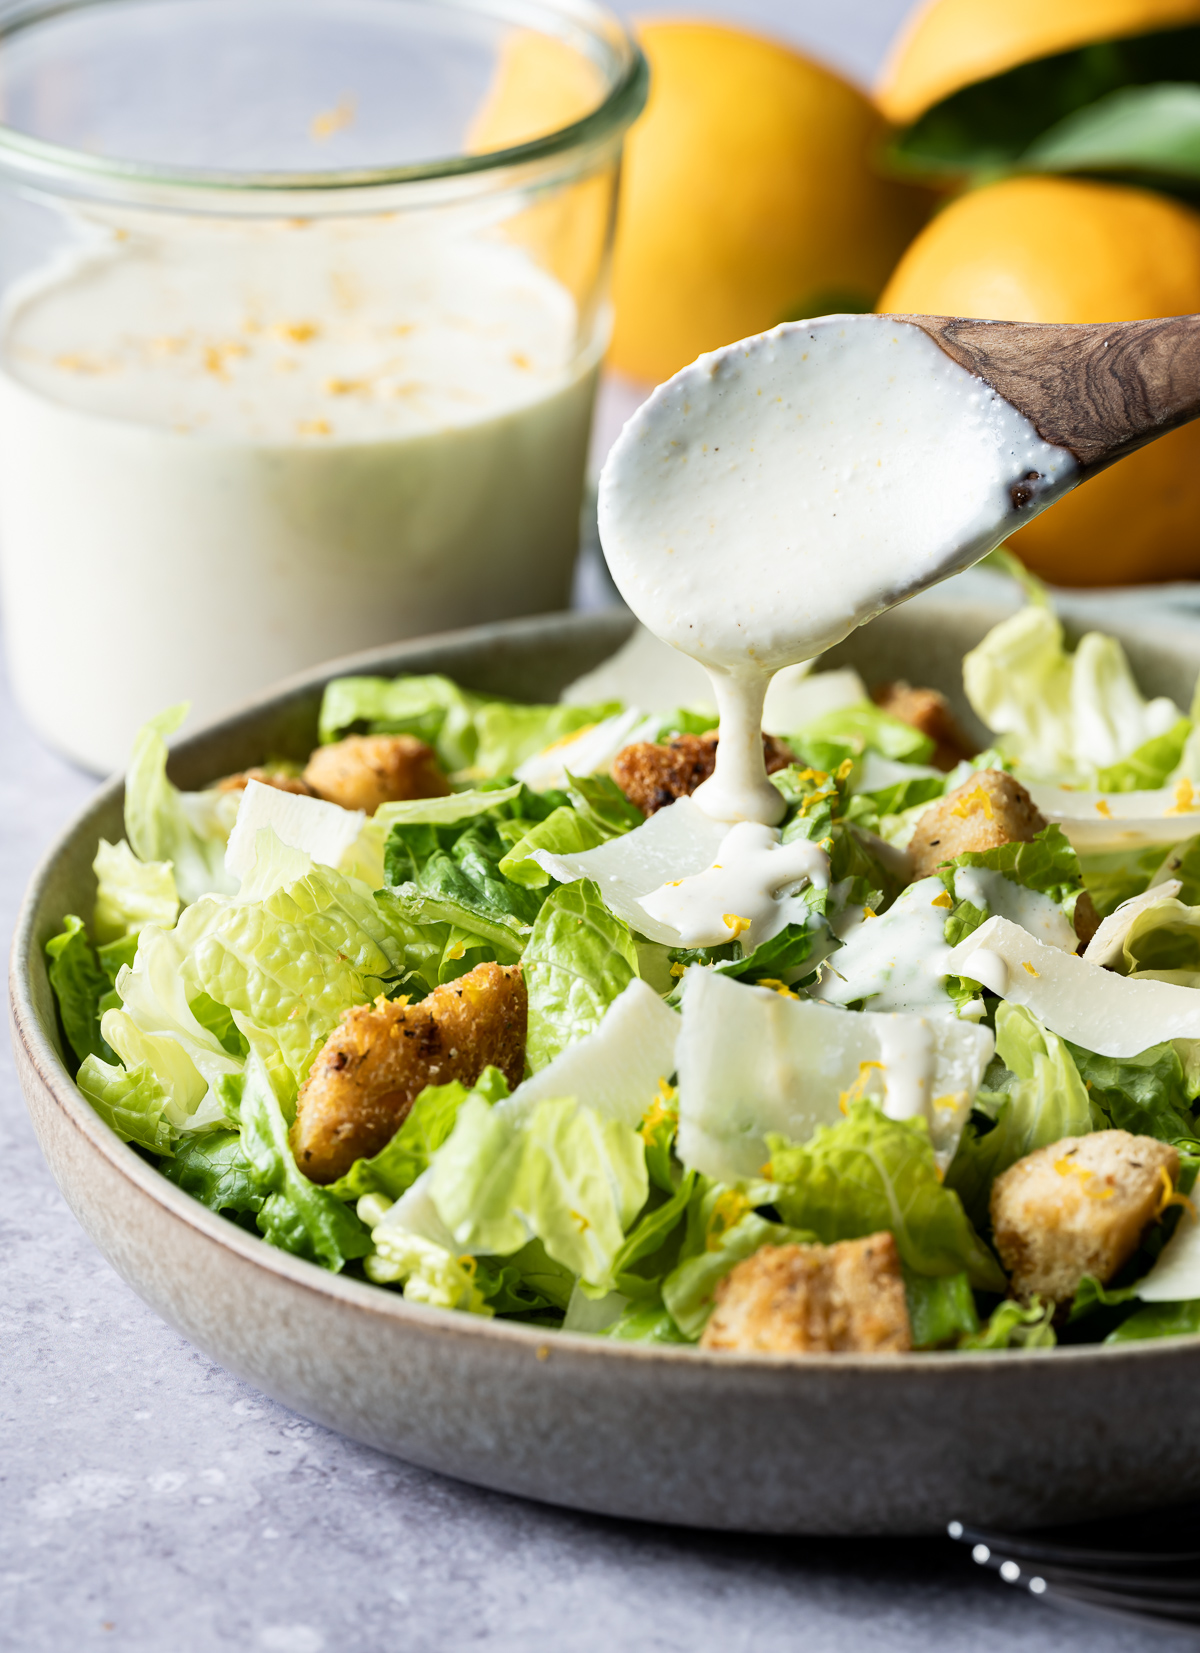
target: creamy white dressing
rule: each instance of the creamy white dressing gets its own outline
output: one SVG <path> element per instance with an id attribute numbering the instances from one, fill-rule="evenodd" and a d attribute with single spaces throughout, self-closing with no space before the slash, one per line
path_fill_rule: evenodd
<path id="1" fill-rule="evenodd" d="M 760 736 L 763 699 L 773 672 L 822 652 L 869 618 L 980 557 L 1077 479 L 1078 467 L 1070 452 L 1044 443 L 1029 420 L 953 360 L 919 327 L 892 317 L 846 316 L 789 324 L 704 357 L 662 385 L 628 423 L 605 465 L 600 488 L 600 527 L 608 564 L 626 601 L 651 632 L 708 668 L 721 716 L 716 772 L 693 796 L 698 807 L 718 820 L 776 824 L 783 801 L 765 775 Z M 1032 493 L 1019 513 L 1012 492 L 1019 483 Z"/>
<path id="2" fill-rule="evenodd" d="M 721 843 L 714 863 L 698 874 L 668 882 L 638 901 L 652 919 L 675 930 L 683 947 L 715 946 L 738 938 L 746 952 L 773 936 L 787 920 L 781 898 L 795 895 L 807 882 L 821 890 L 828 886 L 829 858 L 817 845 L 803 839 L 783 845 L 778 831 L 758 823 L 744 821 L 733 826 Z"/>
<path id="3" fill-rule="evenodd" d="M 954 1015 L 954 1006 L 946 992 L 950 951 L 944 935 L 949 899 L 938 877 L 931 876 L 907 887 L 884 914 L 866 919 L 847 934 L 843 947 L 827 962 L 814 994 L 829 1004 L 847 1006 L 867 999 L 871 1011 L 912 1011 Z"/>
<path id="4" fill-rule="evenodd" d="M 92 234 L 91 246 L 11 289 L 0 331 L 0 554 L 10 670 L 29 720 L 53 744 L 93 768 L 122 763 L 137 727 L 164 705 L 187 698 L 198 716 L 213 715 L 272 681 L 325 659 L 420 632 L 552 607 L 568 596 L 596 366 L 608 322 L 602 310 L 589 339 L 569 290 L 500 236 L 453 237 L 433 221 L 422 230 L 405 214 L 386 222 L 339 218 L 324 224 L 197 224 L 159 237 L 149 225 Z M 91 693 L 97 656 L 120 662 Z"/>
<path id="5" fill-rule="evenodd" d="M 956 898 L 968 902 L 986 914 L 1007 918 L 1049 945 L 1074 954 L 1078 944 L 1076 933 L 1059 906 L 1050 896 L 1018 884 L 997 870 L 965 867 L 955 869 L 954 886 Z"/>

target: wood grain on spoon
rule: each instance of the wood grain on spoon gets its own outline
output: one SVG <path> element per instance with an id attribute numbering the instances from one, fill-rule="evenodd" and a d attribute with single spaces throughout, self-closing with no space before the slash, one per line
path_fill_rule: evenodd
<path id="1" fill-rule="evenodd" d="M 1168 432 L 1200 416 L 1200 316 L 1192 315 L 1109 324 L 1042 324 L 906 314 L 896 318 L 920 326 L 956 362 L 979 377 L 1032 422 L 1044 440 L 1072 451 L 1083 469 L 1082 480 Z"/>

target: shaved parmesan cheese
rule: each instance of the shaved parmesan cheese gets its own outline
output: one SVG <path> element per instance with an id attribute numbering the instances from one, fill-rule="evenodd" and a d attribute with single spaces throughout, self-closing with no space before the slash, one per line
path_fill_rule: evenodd
<path id="1" fill-rule="evenodd" d="M 1179 880 L 1167 880 L 1143 893 L 1124 902 L 1102 921 L 1081 956 L 1088 962 L 1103 967 L 1120 966 L 1124 960 L 1124 944 L 1133 923 L 1140 913 L 1164 900 L 1176 898 L 1182 887 Z"/>
<path id="2" fill-rule="evenodd" d="M 600 1114 L 636 1127 L 657 1095 L 660 1081 L 669 1082 L 675 1070 L 675 1049 L 682 1021 L 643 980 L 634 979 L 611 1005 L 598 1028 L 563 1051 L 497 1106 L 503 1112 L 521 1113 L 542 1099 L 571 1097 Z"/>
<path id="3" fill-rule="evenodd" d="M 1160 1254 L 1154 1266 L 1138 1285 L 1136 1296 L 1148 1302 L 1181 1302 L 1200 1298 L 1200 1224 L 1192 1213 L 1185 1208 L 1174 1233 Z"/>
<path id="4" fill-rule="evenodd" d="M 1169 845 L 1193 835 L 1200 827 L 1200 794 L 1193 794 L 1189 783 L 1186 787 L 1105 794 L 1073 790 L 1046 785 L 1030 785 L 1029 790 L 1035 804 L 1047 820 L 1059 823 L 1074 848 L 1091 854 L 1158 844 Z"/>
<path id="5" fill-rule="evenodd" d="M 601 721 L 583 728 L 526 759 L 515 771 L 515 778 L 536 791 L 567 787 L 570 774 L 585 777 L 608 770 L 619 751 L 633 740 L 646 737 L 639 733 L 639 726 L 646 723 L 646 714 L 634 706 Z"/>
<path id="6" fill-rule="evenodd" d="M 1200 993 L 1189 987 L 1117 976 L 1092 962 L 1043 944 L 1019 926 L 1001 917 L 990 918 L 948 954 L 949 970 L 978 981 L 1009 1002 L 1026 1006 L 1048 1029 L 1096 1054 L 1129 1059 L 1151 1046 L 1175 1038 L 1200 1039 Z"/>
<path id="7" fill-rule="evenodd" d="M 560 856 L 538 849 L 529 857 L 562 883 L 588 878 L 596 881 L 607 906 L 646 939 L 672 946 L 679 945 L 677 930 L 651 917 L 640 904 L 640 899 L 673 879 L 683 879 L 710 868 L 729 829 L 728 824 L 712 820 L 685 797 L 660 810 L 631 832 L 588 851 Z"/>
<path id="8" fill-rule="evenodd" d="M 284 845 L 303 852 L 317 862 L 337 868 L 360 835 L 367 818 L 363 811 L 350 811 L 330 802 L 289 793 L 251 779 L 245 787 L 226 849 L 225 860 L 227 871 L 240 882 L 249 874 L 257 859 L 259 831 L 269 828 Z"/>
<path id="9" fill-rule="evenodd" d="M 767 690 L 761 726 L 767 733 L 784 736 L 794 733 L 819 717 L 870 700 L 863 679 L 852 667 L 813 673 L 810 661 L 782 669 L 772 678 Z"/>
<path id="10" fill-rule="evenodd" d="M 614 699 L 644 707 L 650 712 L 666 712 L 680 707 L 703 706 L 713 708 L 715 721 L 715 700 L 711 682 L 703 667 L 658 638 L 640 623 L 620 649 L 602 664 L 565 688 L 559 699 L 566 704 L 587 705 Z"/>
<path id="11" fill-rule="evenodd" d="M 682 1030 L 677 1049 L 680 1118 L 679 1153 L 684 1164 L 726 1182 L 759 1175 L 767 1155 L 764 1136 L 775 1131 L 795 1141 L 806 1141 L 818 1125 L 838 1123 L 844 1098 L 874 1097 L 892 1118 L 926 1117 L 939 1164 L 944 1168 L 953 1156 L 969 1108 L 995 1044 L 989 1029 L 943 1017 L 852 1012 L 758 987 L 748 987 L 698 966 L 684 976 Z"/>

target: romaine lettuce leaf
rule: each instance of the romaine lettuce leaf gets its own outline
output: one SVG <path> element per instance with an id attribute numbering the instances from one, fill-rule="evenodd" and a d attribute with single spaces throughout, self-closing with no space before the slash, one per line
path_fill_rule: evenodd
<path id="1" fill-rule="evenodd" d="M 1193 726 L 1190 718 L 1179 718 L 1166 733 L 1152 737 L 1134 750 L 1127 758 L 1097 771 L 1095 784 L 1098 792 L 1119 793 L 1160 789 L 1166 786 L 1169 779 L 1178 769 Z"/>
<path id="2" fill-rule="evenodd" d="M 472 772 L 480 776 L 513 775 L 525 761 L 590 725 L 598 724 L 622 711 L 621 702 L 611 701 L 585 706 L 559 704 L 550 706 L 520 705 L 493 700 L 481 703 L 475 715 L 478 744 L 472 764 Z"/>
<path id="3" fill-rule="evenodd" d="M 1093 1106 L 1101 1108 L 1114 1128 L 1172 1143 L 1195 1139 L 1196 1127 L 1192 1117 L 1184 1072 L 1178 1053 L 1170 1043 L 1151 1047 L 1137 1056 L 1123 1060 L 1100 1056 L 1068 1042 L 1067 1047 Z"/>
<path id="4" fill-rule="evenodd" d="M 1125 933 L 1122 964 L 1123 973 L 1146 979 L 1174 982 L 1189 986 L 1200 984 L 1200 906 L 1190 907 L 1164 892 L 1163 899 L 1146 905 L 1135 913 Z"/>
<path id="5" fill-rule="evenodd" d="M 904 1269 L 904 1279 L 913 1348 L 920 1350 L 954 1346 L 963 1337 L 978 1334 L 980 1326 L 969 1278 L 965 1272 L 951 1275 L 929 1276 Z"/>
<path id="6" fill-rule="evenodd" d="M 511 963 L 521 955 L 545 895 L 512 882 L 499 869 L 509 850 L 493 821 L 482 815 L 455 833 L 432 827 L 392 828 L 386 853 L 389 882 L 396 885 L 389 896 L 397 911 L 417 925 L 449 924 L 489 942 L 500 962 Z M 436 844 L 431 843 L 428 834 L 437 834 Z"/>
<path id="7" fill-rule="evenodd" d="M 1114 1329 L 1104 1340 L 1108 1345 L 1168 1336 L 1193 1335 L 1200 1333 L 1200 1299 L 1190 1301 L 1153 1303 L 1139 1310 Z"/>
<path id="8" fill-rule="evenodd" d="M 610 1007 L 637 975 L 637 952 L 628 924 L 608 910 L 595 883 L 586 878 L 555 890 L 542 906 L 521 962 L 529 1000 L 527 1062 L 536 1074 L 570 1045 L 598 1029 Z"/>
<path id="9" fill-rule="evenodd" d="M 1194 839 L 1170 852 L 1164 861 L 1163 846 L 1156 844 L 1139 846 L 1133 849 L 1080 855 L 1080 864 L 1085 886 L 1100 917 L 1105 918 L 1124 902 L 1145 892 L 1153 882 L 1175 876 L 1183 881 L 1182 898 L 1190 904 L 1200 903 L 1200 853 L 1187 871 L 1167 872 L 1177 856 L 1181 859 L 1192 844 L 1200 851 L 1200 839 Z"/>
<path id="10" fill-rule="evenodd" d="M 636 1302 L 628 1305 L 617 1320 L 610 1325 L 600 1334 L 616 1341 L 674 1345 L 684 1345 L 692 1341 L 680 1331 L 669 1311 L 659 1302 Z"/>
<path id="11" fill-rule="evenodd" d="M 376 1247 L 365 1260 L 364 1270 L 371 1281 L 380 1285 L 401 1284 L 406 1299 L 434 1307 L 475 1313 L 486 1317 L 494 1313 L 477 1282 L 477 1264 L 472 1256 L 460 1256 L 406 1229 L 375 1228 Z"/>
<path id="12" fill-rule="evenodd" d="M 814 1233 L 767 1220 L 754 1210 L 755 1193 L 700 1177 L 694 1185 L 688 1204 L 686 1230 L 678 1263 L 662 1284 L 662 1299 L 682 1335 L 690 1342 L 697 1342 L 712 1311 L 715 1287 L 735 1266 L 765 1246 L 813 1243 Z"/>
<path id="13" fill-rule="evenodd" d="M 551 876 L 533 856 L 533 851 L 543 851 L 556 856 L 578 854 L 596 847 L 607 840 L 609 835 L 571 804 L 559 808 L 545 820 L 534 824 L 528 832 L 514 844 L 499 864 L 499 870 L 508 879 L 529 888 L 543 888 L 549 885 Z"/>
<path id="14" fill-rule="evenodd" d="M 173 1133 L 166 1117 L 167 1098 L 152 1069 L 145 1063 L 127 1069 L 107 1064 L 94 1054 L 89 1054 L 82 1063 L 76 1078 L 78 1087 L 94 1109 L 118 1136 L 158 1154 L 170 1154 Z"/>
<path id="15" fill-rule="evenodd" d="M 1005 1291 L 1004 1273 L 972 1227 L 954 1190 L 941 1182 L 924 1120 L 892 1121 L 869 1101 L 850 1102 L 846 1118 L 837 1125 L 820 1127 L 807 1145 L 796 1145 L 777 1135 L 769 1138 L 771 1180 L 782 1185 L 773 1202 L 787 1224 L 811 1230 L 826 1244 L 887 1230 L 893 1233 L 902 1261 L 916 1273 L 931 1275 L 967 1274 L 976 1290 Z"/>
<path id="16" fill-rule="evenodd" d="M 1084 888 L 1078 855 L 1060 827 L 1052 823 L 1040 831 L 1030 843 L 1011 841 L 984 851 L 963 853 L 941 867 L 937 872 L 949 894 L 955 895 L 955 870 L 963 867 L 998 872 L 1016 886 L 1047 896 L 1059 906 L 1067 919 L 1072 919 L 1076 903 Z"/>
<path id="17" fill-rule="evenodd" d="M 847 758 L 857 758 L 870 749 L 890 759 L 924 764 L 932 754 L 935 745 L 928 736 L 866 700 L 856 705 L 829 711 L 788 734 L 789 744 L 805 764 L 819 770 L 835 770 Z"/>
<path id="18" fill-rule="evenodd" d="M 435 1153 L 451 1135 L 460 1108 L 469 1095 L 479 1095 L 490 1105 L 508 1094 L 508 1086 L 499 1070 L 489 1066 L 470 1090 L 457 1081 L 441 1086 L 428 1086 L 417 1096 L 406 1118 L 385 1147 L 372 1157 L 357 1159 L 344 1176 L 329 1185 L 329 1192 L 345 1201 L 356 1201 L 365 1194 L 380 1193 L 396 1201 L 428 1167 Z"/>
<path id="19" fill-rule="evenodd" d="M 264 1063 L 253 1053 L 247 1061 L 237 1112 L 241 1129 L 241 1145 L 251 1169 L 256 1191 L 266 1196 L 256 1217 L 257 1227 L 268 1243 L 338 1273 L 348 1260 L 367 1256 L 372 1248 L 369 1234 L 357 1215 L 326 1189 L 311 1182 L 297 1168 L 288 1139 L 287 1123 Z"/>
<path id="20" fill-rule="evenodd" d="M 74 915 L 66 915 L 63 931 L 47 941 L 48 975 L 58 1003 L 59 1013 L 68 1043 L 79 1063 L 91 1054 L 108 1063 L 114 1059 L 114 1052 L 102 1035 L 100 1027 L 100 1002 L 109 991 L 111 983 L 98 962 L 81 919 Z"/>
<path id="21" fill-rule="evenodd" d="M 1152 741 L 1177 728 L 1182 713 L 1169 699 L 1143 700 L 1124 652 L 1117 640 L 1095 632 L 1083 636 L 1073 654 L 1067 652 L 1062 626 L 1048 606 L 1035 602 L 997 625 L 963 661 L 964 688 L 971 706 L 983 722 L 1000 736 L 999 747 L 1019 764 L 1022 778 L 1091 787 L 1100 773 L 1126 761 Z"/>
<path id="22" fill-rule="evenodd" d="M 138 859 L 146 863 L 171 863 L 179 898 L 187 904 L 208 893 L 234 894 L 238 882 L 225 868 L 225 847 L 239 804 L 237 793 L 204 792 L 182 793 L 171 784 L 166 775 L 167 755 L 166 737 L 178 730 L 187 713 L 188 705 L 183 702 L 146 723 L 136 738 L 125 782 L 125 823 L 128 842 Z"/>
<path id="23" fill-rule="evenodd" d="M 574 1273 L 597 1296 L 614 1288 L 613 1265 L 626 1231 L 647 1199 L 648 1185 L 642 1139 L 629 1127 L 567 1099 L 539 1101 L 530 1111 L 513 1112 L 511 1102 L 492 1109 L 477 1096 L 462 1105 L 453 1134 L 434 1158 L 431 1170 L 433 1204 L 458 1245 L 470 1251 L 509 1256 L 533 1238 L 540 1239 L 550 1257 Z"/>
<path id="24" fill-rule="evenodd" d="M 392 680 L 375 677 L 345 677 L 332 680 L 325 688 L 319 720 L 319 738 L 323 745 L 355 732 L 412 734 L 434 746 L 444 767 L 452 771 L 464 768 L 473 761 L 477 745 L 474 716 L 479 701 L 444 676 L 402 676 Z"/>
<path id="25" fill-rule="evenodd" d="M 244 1147 L 239 1130 L 218 1130 L 187 1136 L 178 1143 L 173 1157 L 162 1162 L 159 1167 L 161 1173 L 187 1193 L 213 1211 L 255 1215 L 261 1210 L 267 1197 Z"/>
<path id="26" fill-rule="evenodd" d="M 139 861 L 124 839 L 114 846 L 101 838 L 93 865 L 97 880 L 97 894 L 93 917 L 93 931 L 99 944 L 108 944 L 139 932 L 148 922 L 168 929 L 175 923 L 180 905 L 170 863 Z"/>
<path id="27" fill-rule="evenodd" d="M 1011 1299 L 1003 1302 L 995 1309 L 985 1326 L 977 1332 L 963 1337 L 958 1345 L 961 1350 L 982 1350 L 1052 1348 L 1058 1341 L 1052 1324 L 1056 1306 L 1052 1303 L 1043 1304 L 1036 1296 L 1028 1306 Z"/>

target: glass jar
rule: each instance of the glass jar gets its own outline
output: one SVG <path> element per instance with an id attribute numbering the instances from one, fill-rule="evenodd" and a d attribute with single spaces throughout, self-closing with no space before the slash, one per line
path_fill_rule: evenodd
<path id="1" fill-rule="evenodd" d="M 590 0 L 44 0 L 0 7 L 0 581 L 10 670 L 21 707 L 48 743 L 93 770 L 118 767 L 140 722 L 180 699 L 208 717 L 300 668 L 403 636 L 564 606 L 570 591 L 595 383 L 609 328 L 607 278 L 623 133 L 645 102 L 646 66 L 621 23 Z"/>

